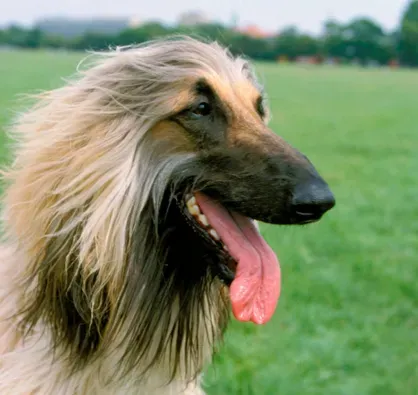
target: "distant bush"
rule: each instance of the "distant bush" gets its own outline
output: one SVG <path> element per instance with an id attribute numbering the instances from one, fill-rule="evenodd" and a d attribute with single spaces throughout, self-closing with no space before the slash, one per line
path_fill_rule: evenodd
<path id="1" fill-rule="evenodd" d="M 346 24 L 330 20 L 325 22 L 322 35 L 315 37 L 301 32 L 295 27 L 286 28 L 271 37 L 257 38 L 246 35 L 220 24 L 208 24 L 191 27 L 180 26 L 170 27 L 155 22 L 149 23 L 133 28 L 125 28 L 115 34 L 88 32 L 78 37 L 69 37 L 47 34 L 38 28 L 27 29 L 17 26 L 11 26 L 0 31 L 0 45 L 9 45 L 26 48 L 62 48 L 74 50 L 102 50 L 111 47 L 137 44 L 166 35 L 178 33 L 192 35 L 217 41 L 226 46 L 235 54 L 243 54 L 255 60 L 276 61 L 280 59 L 291 61 L 303 59 L 315 63 L 326 60 L 342 63 L 354 62 L 360 64 L 393 64 L 399 56 L 404 65 L 418 66 L 418 0 L 413 0 L 405 14 L 399 32 L 387 33 L 374 20 L 363 18 L 355 19 Z"/>

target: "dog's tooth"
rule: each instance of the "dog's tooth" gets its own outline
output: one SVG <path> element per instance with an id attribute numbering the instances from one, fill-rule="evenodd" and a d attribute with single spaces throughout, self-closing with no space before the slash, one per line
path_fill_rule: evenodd
<path id="1" fill-rule="evenodd" d="M 255 228 L 256 228 L 259 233 L 260 231 L 260 229 L 258 221 L 254 220 L 253 221 L 253 222 L 255 226 Z"/>
<path id="2" fill-rule="evenodd" d="M 188 205 L 188 209 L 190 213 L 194 216 L 199 216 L 200 214 L 200 210 L 198 206 L 196 205 Z"/>
<path id="3" fill-rule="evenodd" d="M 229 250 L 227 246 L 225 245 L 223 245 L 223 249 L 228 252 Z"/>
<path id="4" fill-rule="evenodd" d="M 191 197 L 187 200 L 187 204 L 188 206 L 192 206 L 196 205 L 197 201 L 196 203 L 196 198 L 193 196 Z"/>
<path id="5" fill-rule="evenodd" d="M 216 240 L 220 240 L 220 238 L 217 232 L 213 229 L 212 228 L 209 232 L 210 235 Z"/>
<path id="6" fill-rule="evenodd" d="M 199 215 L 198 219 L 201 224 L 206 227 L 209 226 L 209 223 L 205 215 L 204 214 L 200 214 L 202 215 Z"/>

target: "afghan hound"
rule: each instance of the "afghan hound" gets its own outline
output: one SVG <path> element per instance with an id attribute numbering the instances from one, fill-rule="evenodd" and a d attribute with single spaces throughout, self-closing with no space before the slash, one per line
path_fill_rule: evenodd
<path id="1" fill-rule="evenodd" d="M 15 159 L 3 173 L 3 244 L 0 257 L 0 389 L 1 395 L 153 395 L 202 394 L 200 374 L 218 348 L 232 311 L 237 320 L 263 324 L 271 319 L 279 297 L 281 277 L 278 260 L 259 232 L 255 220 L 273 224 L 305 224 L 319 220 L 335 203 L 333 193 L 308 159 L 267 127 L 269 116 L 265 95 L 249 62 L 215 43 L 180 37 L 161 39 L 137 46 L 119 48 L 92 55 L 93 62 L 81 68 L 62 87 L 36 96 L 37 100 L 9 128 L 15 140 Z"/>

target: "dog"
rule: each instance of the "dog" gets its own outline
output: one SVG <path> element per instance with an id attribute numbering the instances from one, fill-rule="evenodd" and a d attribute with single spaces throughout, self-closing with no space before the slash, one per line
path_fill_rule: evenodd
<path id="1" fill-rule="evenodd" d="M 202 394 L 201 374 L 220 344 L 232 312 L 237 321 L 266 324 L 274 313 L 280 294 L 281 274 L 277 257 L 258 231 L 257 221 L 280 225 L 315 223 L 336 204 L 332 191 L 307 158 L 268 128 L 269 114 L 267 100 L 250 62 L 215 43 L 188 37 L 169 37 L 130 47 L 118 48 L 92 55 L 92 61 L 58 89 L 39 94 L 34 104 L 20 115 L 10 129 L 15 141 L 15 160 L 3 172 L 3 242 L 0 254 L 0 393 L 4 395 L 105 395 Z"/>

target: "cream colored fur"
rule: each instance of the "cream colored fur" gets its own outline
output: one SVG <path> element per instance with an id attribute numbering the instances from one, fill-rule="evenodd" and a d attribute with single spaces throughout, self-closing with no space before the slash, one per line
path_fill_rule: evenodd
<path id="1" fill-rule="evenodd" d="M 98 61 L 64 86 L 36 97 L 36 105 L 20 117 L 10 131 L 16 139 L 16 154 L 14 162 L 4 173 L 6 184 L 3 206 L 4 243 L 0 250 L 0 395 L 198 395 L 203 393 L 195 376 L 210 362 L 213 346 L 220 334 L 206 331 L 216 320 L 217 310 L 206 316 L 201 316 L 195 329 L 202 347 L 194 366 L 183 367 L 170 384 L 166 386 L 171 361 L 168 348 L 166 357 L 140 380 L 133 370 L 128 376 L 119 377 L 118 358 L 131 344 L 124 344 L 119 348 L 113 346 L 135 323 L 131 315 L 120 316 L 117 309 L 126 274 L 125 260 L 128 255 L 134 225 L 151 195 L 157 209 L 167 180 L 176 164 L 186 161 L 195 154 L 175 132 L 167 131 L 169 149 L 154 136 L 153 127 L 171 112 L 187 103 L 189 82 L 204 77 L 228 93 L 229 83 L 247 80 L 248 72 L 242 59 L 234 59 L 219 46 L 186 39 L 178 43 L 175 51 L 168 41 L 125 51 L 113 51 L 98 57 Z M 111 312 L 110 321 L 104 337 L 107 345 L 98 358 L 73 374 L 70 370 L 69 355 L 58 349 L 56 356 L 52 349 L 51 330 L 41 319 L 24 337 L 13 315 L 21 312 L 39 291 L 36 274 L 42 269 L 47 243 L 55 243 L 57 256 L 56 267 L 50 267 L 58 277 L 67 275 L 67 255 L 59 256 L 70 242 L 69 254 L 76 252 L 77 273 L 84 279 L 97 274 L 98 282 L 89 302 L 93 311 L 103 309 L 102 288 L 108 289 Z M 153 355 L 153 345 L 143 359 L 144 367 Z M 172 67 L 161 72 L 162 63 L 172 61 Z M 214 287 L 212 296 L 217 297 L 221 288 Z M 156 338 L 166 333 L 155 333 Z M 173 307 L 172 318 L 177 313 Z"/>

